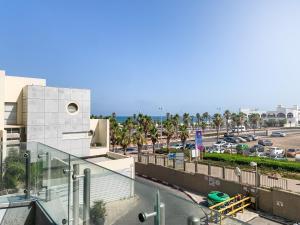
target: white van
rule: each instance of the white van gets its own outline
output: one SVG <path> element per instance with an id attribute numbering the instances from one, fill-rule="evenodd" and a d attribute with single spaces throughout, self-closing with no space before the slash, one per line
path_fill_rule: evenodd
<path id="1" fill-rule="evenodd" d="M 270 150 L 270 156 L 273 157 L 280 155 L 284 155 L 284 149 L 277 147 L 272 147 L 268 149 Z"/>
<path id="2" fill-rule="evenodd" d="M 239 127 L 234 127 L 232 130 L 232 132 L 241 132 L 246 131 L 246 130 L 245 126 L 237 126 Z"/>

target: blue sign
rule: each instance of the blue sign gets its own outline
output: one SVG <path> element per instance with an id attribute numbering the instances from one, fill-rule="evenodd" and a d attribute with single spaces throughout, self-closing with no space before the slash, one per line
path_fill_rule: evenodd
<path id="1" fill-rule="evenodd" d="M 176 158 L 176 153 L 170 153 L 167 155 L 169 160 L 177 159 Z"/>

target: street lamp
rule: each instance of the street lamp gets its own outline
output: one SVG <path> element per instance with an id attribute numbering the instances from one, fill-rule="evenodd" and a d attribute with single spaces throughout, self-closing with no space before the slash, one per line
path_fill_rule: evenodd
<path id="1" fill-rule="evenodd" d="M 161 133 L 160 138 L 161 140 L 160 139 L 161 147 L 162 149 L 162 139 L 163 133 L 162 122 L 163 108 L 161 105 L 158 109 L 161 111 L 160 116 L 160 123 Z"/>

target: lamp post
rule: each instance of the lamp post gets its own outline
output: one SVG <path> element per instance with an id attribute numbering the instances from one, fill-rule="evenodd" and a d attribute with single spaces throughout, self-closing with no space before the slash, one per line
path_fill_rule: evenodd
<path id="1" fill-rule="evenodd" d="M 163 108 L 161 105 L 158 109 L 161 111 L 160 116 L 160 132 L 161 130 L 160 140 L 161 146 L 160 146 L 162 149 L 162 138 L 163 134 L 162 121 L 162 116 Z"/>

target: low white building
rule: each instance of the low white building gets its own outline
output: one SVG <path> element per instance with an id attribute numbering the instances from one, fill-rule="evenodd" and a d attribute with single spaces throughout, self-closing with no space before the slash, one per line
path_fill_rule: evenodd
<path id="1" fill-rule="evenodd" d="M 281 105 L 278 105 L 275 110 L 268 111 L 264 111 L 256 109 L 254 109 L 240 108 L 240 112 L 244 113 L 248 116 L 254 113 L 258 113 L 264 121 L 274 119 L 277 121 L 282 120 L 286 120 L 286 122 L 284 126 L 289 127 L 295 127 L 300 125 L 300 109 L 298 105 L 295 105 L 291 107 L 285 107 Z"/>

